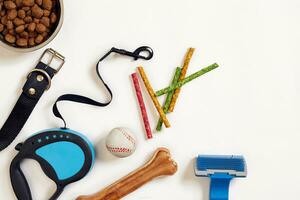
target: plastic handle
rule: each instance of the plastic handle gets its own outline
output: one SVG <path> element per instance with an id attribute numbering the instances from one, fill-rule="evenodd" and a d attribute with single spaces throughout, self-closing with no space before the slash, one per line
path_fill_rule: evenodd
<path id="1" fill-rule="evenodd" d="M 231 175 L 225 174 L 214 174 L 210 176 L 211 180 L 210 187 L 210 200 L 228 200 L 229 192 L 229 188 L 230 182 L 233 177 Z"/>
<path id="2" fill-rule="evenodd" d="M 32 197 L 30 189 L 27 181 L 20 167 L 20 161 L 17 156 L 15 158 L 12 162 L 10 167 L 10 171 L 11 183 L 17 199 L 24 200 L 32 200 Z"/>

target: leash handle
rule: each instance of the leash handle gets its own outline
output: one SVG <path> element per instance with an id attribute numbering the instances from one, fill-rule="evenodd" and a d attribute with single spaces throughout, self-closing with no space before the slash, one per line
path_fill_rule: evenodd
<path id="1" fill-rule="evenodd" d="M 30 189 L 27 181 L 20 167 L 20 161 L 18 157 L 15 157 L 12 162 L 10 168 L 10 173 L 11 183 L 14 190 L 15 194 L 18 199 L 27 200 L 32 200 L 32 197 Z"/>
<path id="2" fill-rule="evenodd" d="M 81 95 L 73 94 L 67 94 L 63 95 L 58 98 L 53 106 L 53 114 L 58 118 L 62 120 L 64 124 L 64 128 L 68 128 L 65 120 L 59 111 L 58 107 L 57 106 L 58 102 L 63 101 L 68 101 L 85 104 L 101 107 L 105 107 L 109 105 L 112 101 L 113 97 L 113 94 L 110 88 L 107 84 L 102 77 L 100 73 L 100 63 L 112 53 L 118 53 L 116 54 L 132 57 L 136 60 L 140 59 L 149 60 L 153 57 L 154 54 L 152 49 L 147 46 L 143 46 L 138 48 L 133 52 L 128 51 L 123 49 L 118 49 L 114 47 L 103 56 L 100 58 L 96 66 L 96 73 L 98 77 L 105 87 L 109 94 L 109 100 L 106 102 L 102 103 Z M 144 53 L 148 55 L 143 55 Z"/>
<path id="3" fill-rule="evenodd" d="M 25 177 L 25 176 L 20 167 L 21 160 L 17 159 L 19 158 L 17 156 L 16 159 L 13 160 L 10 167 L 10 171 L 11 183 L 14 191 L 17 198 L 21 200 L 32 200 L 32 196 L 31 191 L 29 187 L 29 185 Z M 57 190 L 55 192 L 49 200 L 56 200 L 60 195 L 63 191 L 64 187 L 61 187 L 57 186 Z"/>

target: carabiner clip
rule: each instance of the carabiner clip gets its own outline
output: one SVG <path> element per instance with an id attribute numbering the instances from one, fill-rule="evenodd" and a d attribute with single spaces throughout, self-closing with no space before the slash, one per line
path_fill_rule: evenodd
<path id="1" fill-rule="evenodd" d="M 122 49 L 118 49 L 113 47 L 111 50 L 111 52 L 117 53 L 122 55 L 126 55 L 134 58 L 134 60 L 142 59 L 146 60 L 150 60 L 153 56 L 153 51 L 150 47 L 146 46 L 141 46 L 143 47 L 140 47 L 133 52 L 130 52 L 126 50 Z M 145 56 L 140 53 L 143 53 L 144 51 L 147 55 Z"/>
<path id="2" fill-rule="evenodd" d="M 135 56 L 135 60 L 139 59 L 138 58 L 146 60 L 150 60 L 153 56 L 154 52 L 153 54 L 153 49 L 147 46 L 143 46 L 141 47 L 140 47 L 133 52 L 133 53 Z M 147 56 L 144 56 L 140 53 L 145 52 L 146 52 Z"/>

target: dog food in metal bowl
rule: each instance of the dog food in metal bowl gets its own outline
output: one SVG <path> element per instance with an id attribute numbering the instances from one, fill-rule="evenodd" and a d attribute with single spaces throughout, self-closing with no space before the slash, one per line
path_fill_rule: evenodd
<path id="1" fill-rule="evenodd" d="M 0 0 L 0 39 L 5 45 L 19 50 L 23 49 L 27 49 L 27 51 L 31 51 L 43 47 L 53 39 L 59 30 L 61 26 L 62 22 L 62 0 Z"/>

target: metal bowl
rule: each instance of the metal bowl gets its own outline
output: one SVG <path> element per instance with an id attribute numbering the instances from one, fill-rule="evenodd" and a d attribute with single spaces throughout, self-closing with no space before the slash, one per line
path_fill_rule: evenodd
<path id="1" fill-rule="evenodd" d="M 23 48 L 11 45 L 5 41 L 3 37 L 0 37 L 0 45 L 6 48 L 7 49 L 17 52 L 32 52 L 42 48 L 51 42 L 56 36 L 60 30 L 62 26 L 64 18 L 64 7 L 63 0 L 58 0 L 59 4 L 58 3 L 59 8 L 58 9 L 59 19 L 56 27 L 54 31 L 48 39 L 40 44 L 36 46 L 25 48 Z"/>

